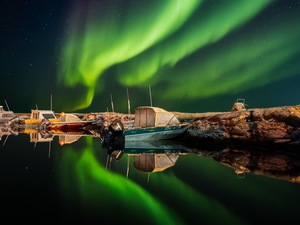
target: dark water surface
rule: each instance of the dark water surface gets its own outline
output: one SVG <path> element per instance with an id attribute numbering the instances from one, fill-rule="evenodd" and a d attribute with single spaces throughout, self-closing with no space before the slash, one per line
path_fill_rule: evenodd
<path id="1" fill-rule="evenodd" d="M 223 165 L 206 152 L 181 154 L 174 165 L 160 172 L 154 172 L 150 174 L 139 171 L 133 166 L 134 156 L 130 156 L 128 179 L 126 179 L 128 156 L 125 152 L 119 161 L 112 160 L 107 162 L 107 151 L 103 149 L 98 139 L 81 137 L 77 142 L 70 145 L 59 146 L 57 137 L 51 144 L 51 155 L 48 159 L 48 143 L 37 143 L 36 148 L 33 143 L 29 143 L 29 135 L 24 134 L 16 136 L 10 136 L 3 148 L 4 137 L 2 137 L 0 150 L 1 192 L 1 216 L 0 221 L 7 222 L 17 221 L 23 224 L 41 223 L 76 224 L 93 222 L 101 224 L 244 224 L 296 224 L 300 198 L 298 183 L 263 175 L 259 175 L 249 172 L 237 175 L 233 168 Z M 271 162 L 277 163 L 283 157 L 279 156 Z M 264 161 L 267 156 L 261 156 L 260 160 L 256 165 Z M 289 174 L 278 173 L 285 177 L 289 177 Z M 294 179 L 298 176 L 293 173 Z"/>

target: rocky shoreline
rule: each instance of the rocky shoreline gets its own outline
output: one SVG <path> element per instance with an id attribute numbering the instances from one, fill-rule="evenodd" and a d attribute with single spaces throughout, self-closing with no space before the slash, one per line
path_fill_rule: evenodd
<path id="1" fill-rule="evenodd" d="M 261 109 L 252 109 L 222 114 L 218 114 L 213 116 L 206 116 L 194 118 L 190 123 L 190 126 L 188 130 L 180 140 L 187 142 L 201 142 L 217 144 L 245 144 L 267 146 L 285 146 L 293 148 L 296 147 L 300 147 L 300 105 L 297 106 L 291 106 L 271 108 Z"/>
<path id="2" fill-rule="evenodd" d="M 189 122 L 190 126 L 185 134 L 176 139 L 182 142 L 193 144 L 240 144 L 255 145 L 273 147 L 281 147 L 296 148 L 300 147 L 300 105 L 295 106 L 290 106 L 259 109 L 250 109 L 241 111 L 229 112 L 192 113 L 187 113 L 173 112 L 181 122 Z M 93 120 L 101 116 L 102 118 L 110 123 L 116 120 L 120 120 L 126 126 L 134 121 L 134 114 L 126 114 L 107 112 L 102 113 L 96 113 L 80 114 L 81 120 Z"/>

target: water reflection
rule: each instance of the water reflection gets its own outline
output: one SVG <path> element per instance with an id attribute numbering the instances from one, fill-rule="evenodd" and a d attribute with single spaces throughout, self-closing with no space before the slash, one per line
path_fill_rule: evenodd
<path id="1" fill-rule="evenodd" d="M 246 173 L 253 173 L 258 175 L 262 175 L 274 178 L 286 180 L 292 182 L 300 182 L 300 159 L 299 155 L 283 154 L 284 153 L 271 152 L 267 149 L 263 150 L 256 149 L 243 147 L 228 147 L 222 151 L 218 152 L 213 155 L 213 159 L 234 170 L 238 177 L 244 178 Z"/>
<path id="2" fill-rule="evenodd" d="M 67 141 L 65 134 L 43 137 L 41 133 L 35 131 L 26 135 L 20 131 L 18 136 L 10 139 L 15 140 L 26 138 L 28 143 L 35 143 L 47 141 L 52 144 L 53 148 L 51 158 L 47 159 L 47 154 L 39 154 L 39 158 L 25 171 L 32 172 L 31 168 L 43 157 L 54 164 L 55 178 L 51 187 L 55 186 L 63 194 L 65 207 L 74 210 L 74 205 L 78 208 L 78 212 L 84 213 L 85 216 L 95 212 L 94 216 L 100 213 L 106 224 L 120 223 L 127 217 L 126 221 L 133 220 L 137 225 L 141 218 L 152 224 L 190 224 L 201 215 L 201 220 L 213 224 L 227 223 L 234 224 L 244 224 L 248 219 L 247 210 L 240 212 L 240 206 L 259 207 L 255 198 L 251 198 L 251 193 L 255 190 L 258 199 L 267 199 L 262 208 L 271 207 L 272 211 L 276 210 L 269 201 L 276 196 L 276 200 L 286 203 L 295 196 L 287 194 L 281 197 L 282 190 L 289 190 L 287 186 L 295 184 L 278 180 L 283 179 L 287 181 L 298 182 L 300 164 L 297 155 L 273 152 L 269 149 L 258 149 L 228 146 L 216 148 L 188 146 L 184 143 L 172 141 L 138 142 L 126 142 L 119 140 L 114 143 L 101 143 L 99 138 L 91 136 L 86 138 L 79 138 Z M 271 180 L 273 189 L 278 187 L 278 192 L 273 193 L 261 184 L 266 180 L 269 184 Z M 115 218 L 115 208 L 111 206 L 116 204 L 122 213 L 123 217 Z M 29 151 L 25 151 L 25 144 L 19 143 L 23 148 L 22 155 L 29 154 L 32 158 L 32 144 Z M 3 136 L 1 144 L 5 141 L 5 135 L 12 135 L 7 130 L 1 131 Z M 139 212 L 139 217 L 128 218 L 131 212 Z M 4 149 L 9 149 L 14 143 L 8 140 Z M 63 136 L 67 142 L 62 146 L 58 144 Z M 240 175 L 245 175 L 245 179 L 238 179 L 236 172 Z M 147 174 L 151 174 L 151 178 L 147 184 Z M 89 136 L 84 134 L 77 134 L 78 137 Z M 2 151 L 2 154 L 17 151 Z M 48 147 L 41 144 L 39 149 Z M 254 177 L 260 177 L 265 180 L 254 179 Z M 265 176 L 251 176 L 252 174 L 257 174 Z M 270 180 L 266 177 L 279 178 Z M 219 218 L 213 217 L 218 212 Z M 286 215 L 290 215 L 289 212 L 282 212 Z"/>
<path id="3" fill-rule="evenodd" d="M 216 161 L 232 169 L 238 178 L 246 178 L 246 173 L 251 173 L 298 183 L 300 182 L 300 155 L 293 153 L 284 153 L 265 148 L 255 148 L 231 146 L 219 146 L 213 149 L 204 146 L 200 147 L 188 146 L 184 143 L 177 142 L 173 140 L 142 141 L 134 142 L 126 141 L 122 137 L 112 142 L 102 142 L 102 150 L 107 152 L 108 155 L 105 168 L 109 170 L 112 159 L 119 161 L 125 155 L 127 155 L 127 168 L 126 177 L 128 177 L 129 165 L 133 159 L 133 165 L 135 169 L 145 173 L 161 172 L 171 167 L 174 167 L 180 156 L 183 156 L 189 153 L 199 155 L 197 156 L 211 157 Z M 3 147 L 5 145 L 9 136 L 12 135 L 16 136 L 21 133 L 25 133 L 29 135 L 29 141 L 35 143 L 34 148 L 38 142 L 49 142 L 49 158 L 50 156 L 50 144 L 57 135 L 58 142 L 61 146 L 67 144 L 73 144 L 83 136 L 90 136 L 101 142 L 97 135 L 95 130 L 74 130 L 66 132 L 60 131 L 49 131 L 34 129 L 20 129 L 12 131 L 7 128 L 4 124 L 0 124 L 0 140 L 3 139 Z"/>
<path id="4" fill-rule="evenodd" d="M 133 156 L 133 165 L 138 170 L 147 173 L 163 171 L 175 165 L 179 157 L 180 156 L 193 153 L 199 156 L 206 157 L 211 157 L 216 161 L 230 168 L 232 168 L 238 178 L 245 178 L 247 173 L 251 173 L 289 181 L 292 182 L 300 182 L 300 155 L 293 153 L 288 153 L 272 152 L 272 149 L 262 148 L 239 147 L 235 146 L 227 146 L 211 149 L 203 147 L 201 149 L 193 147 L 189 148 L 183 143 L 168 140 L 162 140 L 158 141 L 138 142 L 125 142 L 124 146 L 120 145 L 112 146 L 103 146 L 107 151 L 108 155 L 118 161 L 125 153 L 129 156 Z"/>
<path id="5" fill-rule="evenodd" d="M 168 140 L 159 140 L 155 141 L 148 141 L 128 142 L 120 141 L 114 145 L 112 145 L 105 143 L 102 145 L 103 149 L 107 151 L 109 157 L 107 159 L 106 168 L 109 161 L 111 164 L 111 158 L 112 158 L 118 161 L 125 153 L 128 157 L 126 177 L 128 178 L 129 173 L 129 169 L 130 157 L 133 157 L 133 162 L 134 168 L 142 172 L 148 173 L 150 176 L 150 173 L 163 171 L 175 165 L 179 157 L 179 156 L 188 154 L 189 150 L 181 143 Z M 148 177 L 148 183 L 149 181 L 149 175 Z"/>

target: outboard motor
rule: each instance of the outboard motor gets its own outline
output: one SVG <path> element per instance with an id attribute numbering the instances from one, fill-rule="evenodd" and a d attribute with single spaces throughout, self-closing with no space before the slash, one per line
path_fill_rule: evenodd
<path id="1" fill-rule="evenodd" d="M 114 144 L 123 139 L 124 139 L 124 127 L 121 121 L 119 120 L 115 120 L 117 121 L 112 122 L 108 129 L 108 131 L 106 137 L 103 137 L 108 140 L 105 140 L 107 143 L 108 141 L 112 144 Z"/>
<path id="2" fill-rule="evenodd" d="M 38 131 L 40 134 L 42 138 L 47 139 L 49 136 L 49 134 L 47 130 L 47 126 L 51 125 L 50 124 L 50 121 L 46 118 L 45 117 L 37 127 Z"/>
<path id="3" fill-rule="evenodd" d="M 124 127 L 121 121 L 119 120 L 115 120 L 117 121 L 112 122 L 110 126 L 108 127 L 115 132 L 123 133 L 124 129 Z"/>
<path id="4" fill-rule="evenodd" d="M 102 137 L 103 137 L 101 141 L 102 143 L 102 147 L 107 149 L 108 154 L 113 158 L 118 161 L 122 156 L 123 154 L 123 150 L 125 141 L 124 134 L 124 127 L 121 121 L 119 120 L 115 120 L 117 121 L 112 122 L 108 129 L 104 130 L 103 131 Z"/>
<path id="5" fill-rule="evenodd" d="M 47 129 L 45 128 L 50 125 L 50 121 L 46 118 L 45 118 L 40 122 L 42 123 L 38 124 L 38 127 L 37 127 L 39 131 Z"/>
<path id="6" fill-rule="evenodd" d="M 19 135 L 18 134 L 18 123 L 20 119 L 18 119 L 20 118 L 16 116 L 14 117 L 5 123 L 5 126 L 8 131 L 15 136 Z"/>
<path id="7" fill-rule="evenodd" d="M 14 117 L 5 123 L 6 127 L 11 127 L 14 125 L 12 124 L 18 123 L 19 119 L 20 121 L 19 117 L 16 116 Z"/>

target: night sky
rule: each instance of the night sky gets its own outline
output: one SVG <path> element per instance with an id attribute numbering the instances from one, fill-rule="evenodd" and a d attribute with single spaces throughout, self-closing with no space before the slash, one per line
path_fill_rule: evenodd
<path id="1" fill-rule="evenodd" d="M 230 0 L 226 1 L 220 0 L 161 0 L 151 1 L 145 0 L 55 1 L 27 1 L 1 1 L 1 38 L 0 95 L 3 106 L 5 98 L 14 112 L 29 112 L 37 104 L 40 109 L 48 109 L 50 105 L 50 95 L 53 94 L 53 110 L 57 112 L 80 110 L 84 112 L 110 110 L 110 94 L 112 94 L 116 111 L 126 113 L 127 109 L 126 89 L 128 87 L 132 109 L 142 105 L 150 105 L 149 96 L 149 85 L 151 85 L 153 105 L 172 111 L 192 112 L 229 111 L 237 98 L 245 98 L 249 108 L 261 108 L 300 104 L 300 91 L 298 87 L 300 80 L 300 31 L 299 27 L 300 15 L 300 1 L 292 0 Z"/>

